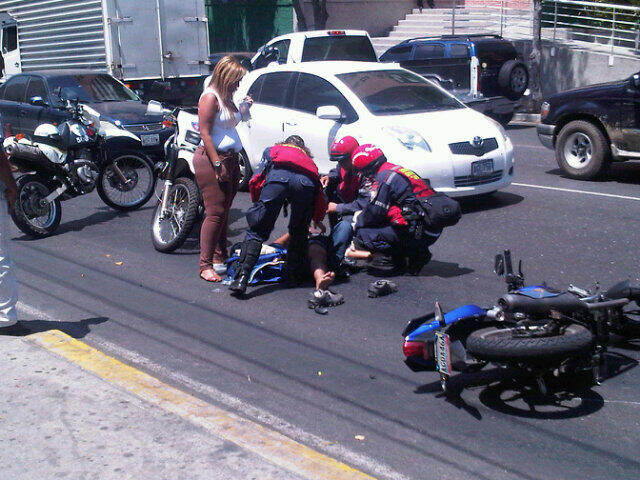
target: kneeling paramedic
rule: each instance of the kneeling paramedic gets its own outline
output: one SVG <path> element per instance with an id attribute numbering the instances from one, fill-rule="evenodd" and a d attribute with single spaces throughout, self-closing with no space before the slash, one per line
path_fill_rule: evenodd
<path id="1" fill-rule="evenodd" d="M 423 207 L 428 198 L 444 195 L 436 192 L 414 172 L 389 162 L 378 147 L 370 144 L 361 146 L 352 154 L 352 164 L 365 177 L 371 178 L 372 183 L 370 200 L 357 219 L 354 243 L 358 248 L 374 251 L 373 270 L 384 274 L 401 271 L 417 275 L 432 257 L 429 248 L 440 236 L 443 226 L 456 223 L 459 216 L 459 208 L 456 202 L 445 196 L 447 201 L 452 202 L 450 209 L 457 210 L 451 214 L 458 218 L 443 222 L 431 222 Z"/>
<path id="2" fill-rule="evenodd" d="M 339 164 L 330 171 L 328 175 L 321 177 L 321 182 L 326 191 L 329 202 L 327 211 L 331 228 L 332 255 L 337 259 L 339 265 L 345 257 L 345 253 L 353 237 L 352 218 L 355 213 L 361 210 L 368 203 L 369 197 L 368 189 L 363 188 L 363 180 L 358 172 L 353 166 L 351 162 L 352 153 L 359 145 L 357 140 L 351 136 L 345 136 L 333 142 L 329 152 L 329 159 Z"/>
<path id="3" fill-rule="evenodd" d="M 250 194 L 255 203 L 249 209 L 246 216 L 249 228 L 242 246 L 236 275 L 229 287 L 233 294 L 243 294 L 246 290 L 252 270 L 258 260 L 263 242 L 267 241 L 283 206 L 288 202 L 291 208 L 289 226 L 290 240 L 286 265 L 289 282 L 293 284 L 299 283 L 304 276 L 307 247 L 307 233 L 311 220 L 321 223 L 326 212 L 326 202 L 320 186 L 318 170 L 302 138 L 293 134 L 282 143 L 265 150 L 266 165 L 262 172 L 254 176 L 250 183 Z"/>

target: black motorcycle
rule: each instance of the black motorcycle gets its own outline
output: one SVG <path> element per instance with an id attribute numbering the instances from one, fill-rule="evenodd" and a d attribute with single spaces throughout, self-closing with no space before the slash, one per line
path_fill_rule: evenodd
<path id="1" fill-rule="evenodd" d="M 114 209 L 125 211 L 137 209 L 146 203 L 154 193 L 155 181 L 152 162 L 141 151 L 141 141 L 136 135 L 109 122 L 100 119 L 100 114 L 88 106 L 69 99 L 63 101 L 64 107 L 71 115 L 70 119 L 58 125 L 42 124 L 37 127 L 31 137 L 20 134 L 4 140 L 4 147 L 11 163 L 23 174 L 17 179 L 18 198 L 11 216 L 18 228 L 30 237 L 42 238 L 53 234 L 61 221 L 61 201 L 87 194 L 96 189 L 103 202 Z"/>

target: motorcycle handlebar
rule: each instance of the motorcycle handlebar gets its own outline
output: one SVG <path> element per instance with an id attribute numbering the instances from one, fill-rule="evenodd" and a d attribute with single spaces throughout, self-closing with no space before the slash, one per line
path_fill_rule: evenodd
<path id="1" fill-rule="evenodd" d="M 585 303 L 589 311 L 604 309 L 608 308 L 621 307 L 627 305 L 630 301 L 629 299 L 623 298 L 619 299 L 594 303 Z"/>

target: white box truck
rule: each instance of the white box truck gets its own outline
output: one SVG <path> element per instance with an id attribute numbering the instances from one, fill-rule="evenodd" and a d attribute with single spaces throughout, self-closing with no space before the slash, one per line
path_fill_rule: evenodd
<path id="1" fill-rule="evenodd" d="M 124 81 L 135 90 L 148 91 L 154 80 L 162 80 L 184 94 L 185 87 L 199 87 L 202 77 L 208 75 L 209 32 L 204 0 L 0 0 L 0 43 L 4 62 L 3 79 L 16 73 L 58 69 L 93 69 L 110 74 Z"/>

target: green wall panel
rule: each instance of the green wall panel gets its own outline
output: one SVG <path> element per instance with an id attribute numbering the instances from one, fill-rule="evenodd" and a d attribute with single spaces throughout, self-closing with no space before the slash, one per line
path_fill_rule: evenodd
<path id="1" fill-rule="evenodd" d="M 205 5 L 209 21 L 211 52 L 254 51 L 273 37 L 293 31 L 293 8 L 290 0 L 205 0 Z"/>

